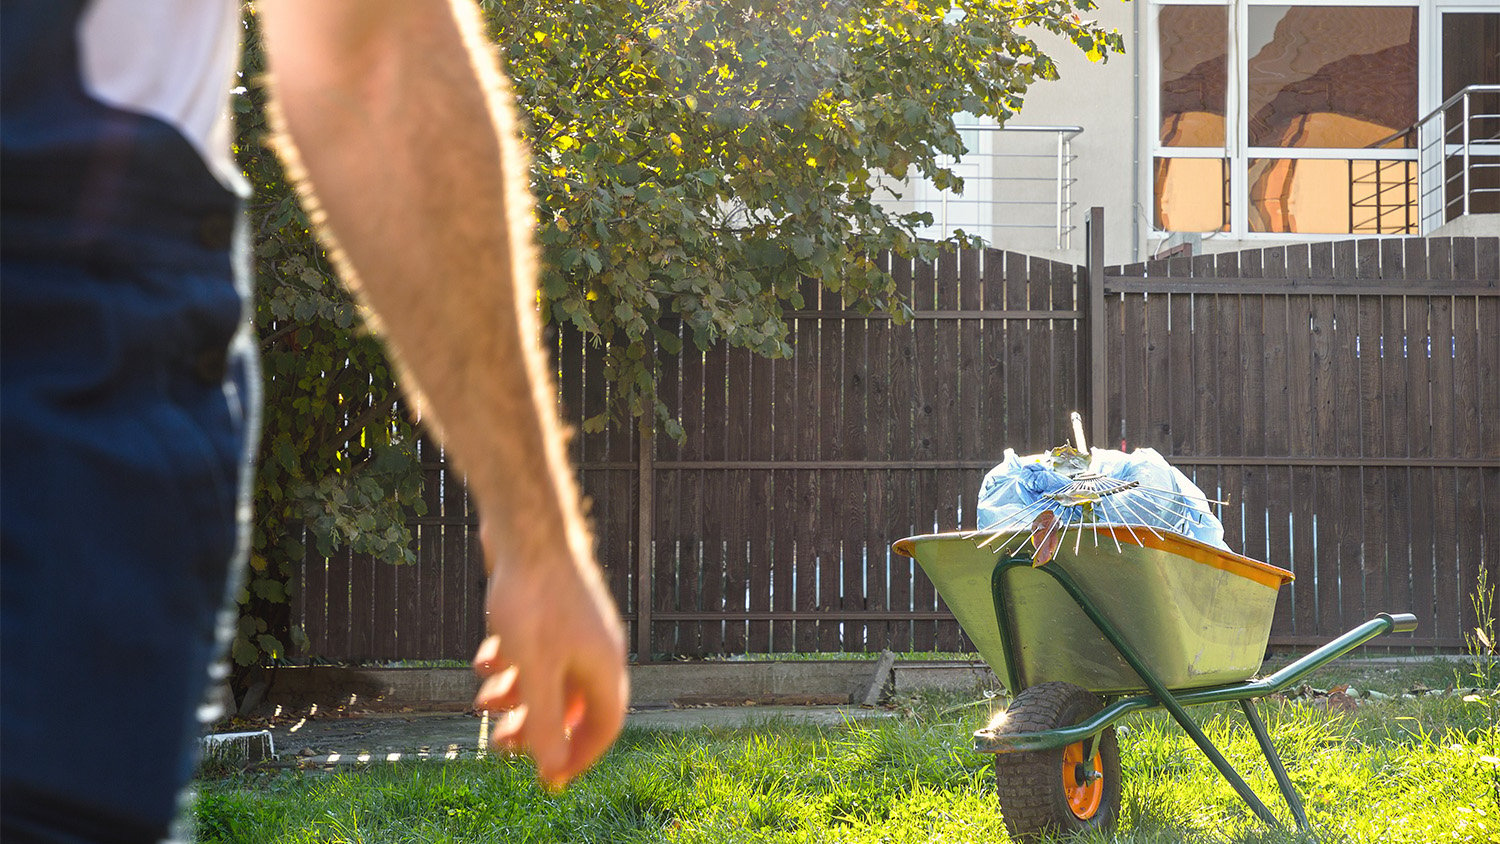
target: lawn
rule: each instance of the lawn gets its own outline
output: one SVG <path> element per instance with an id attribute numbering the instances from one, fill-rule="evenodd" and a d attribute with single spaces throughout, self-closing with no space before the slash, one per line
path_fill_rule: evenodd
<path id="1" fill-rule="evenodd" d="M 334 771 L 268 771 L 199 778 L 194 809 L 200 841 L 311 844 L 491 842 L 849 842 L 1007 842 L 996 801 L 990 759 L 970 752 L 970 734 L 988 720 L 996 703 L 976 695 L 928 695 L 896 701 L 896 717 L 826 729 L 773 721 L 745 730 L 628 731 L 600 764 L 575 786 L 556 796 L 536 787 L 525 761 L 496 758 L 463 761 L 385 764 Z M 1318 838 L 1266 831 L 1174 723 L 1160 713 L 1139 714 L 1120 723 L 1124 789 L 1122 821 L 1114 836 L 1082 841 L 1157 842 L 1500 842 L 1500 700 L 1487 693 L 1401 695 L 1414 687 L 1440 690 L 1480 682 L 1446 662 L 1399 669 L 1345 667 L 1346 659 L 1313 676 L 1318 685 L 1351 683 L 1392 697 L 1361 701 L 1353 712 L 1339 712 L 1314 697 L 1265 701 L 1260 709 L 1318 832 Z M 1238 710 L 1201 706 L 1190 711 L 1278 816 L 1290 818 Z"/>

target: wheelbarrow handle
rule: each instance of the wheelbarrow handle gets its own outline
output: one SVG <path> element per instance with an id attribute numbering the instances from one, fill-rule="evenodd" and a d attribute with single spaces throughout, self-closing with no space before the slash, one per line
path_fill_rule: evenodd
<path id="1" fill-rule="evenodd" d="M 1399 613 L 1395 614 L 1381 613 L 1377 616 L 1386 619 L 1391 623 L 1390 633 L 1406 633 L 1415 631 L 1418 627 L 1417 617 L 1411 613 Z"/>

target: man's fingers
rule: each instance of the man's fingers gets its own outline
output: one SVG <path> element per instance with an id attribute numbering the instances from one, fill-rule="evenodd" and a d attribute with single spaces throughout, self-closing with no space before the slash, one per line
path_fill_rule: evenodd
<path id="1" fill-rule="evenodd" d="M 538 777 L 551 788 L 561 788 L 572 778 L 567 774 L 568 744 L 564 729 L 561 677 L 555 675 L 545 678 L 532 677 L 525 692 L 527 709 L 516 736 L 537 765 Z"/>
<path id="2" fill-rule="evenodd" d="M 520 672 L 516 666 L 511 666 L 485 678 L 481 684 L 475 698 L 475 708 L 483 711 L 498 712 L 519 706 L 522 702 L 522 692 L 520 688 Z"/>
<path id="3" fill-rule="evenodd" d="M 569 712 L 577 712 L 579 716 L 570 722 L 571 729 L 566 766 L 563 772 L 567 779 L 572 779 L 586 770 L 611 746 L 623 726 L 625 705 L 628 698 L 628 682 L 623 670 L 596 674 L 589 681 L 570 689 Z"/>
<path id="4" fill-rule="evenodd" d="M 489 742 L 496 749 L 506 753 L 519 753 L 525 750 L 520 735 L 529 710 L 524 704 L 513 709 L 495 713 L 490 723 Z"/>
<path id="5" fill-rule="evenodd" d="M 482 676 L 487 676 L 503 665 L 503 657 L 501 651 L 501 641 L 499 636 L 492 635 L 487 637 L 480 643 L 472 663 L 475 672 Z"/>

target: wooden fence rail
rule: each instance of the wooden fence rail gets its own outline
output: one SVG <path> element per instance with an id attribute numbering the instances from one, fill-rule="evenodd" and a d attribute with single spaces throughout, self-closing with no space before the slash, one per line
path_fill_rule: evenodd
<path id="1" fill-rule="evenodd" d="M 623 426 L 577 438 L 573 448 L 609 580 L 641 658 L 771 652 L 970 649 L 969 642 L 919 569 L 888 551 L 893 540 L 913 533 L 972 526 L 979 481 L 1007 447 L 1024 454 L 1060 444 L 1068 410 L 1084 409 L 1099 445 L 1155 448 L 1220 500 L 1230 547 L 1294 570 L 1298 580 L 1281 594 L 1272 645 L 1300 647 L 1323 642 L 1379 610 L 1411 610 L 1423 621 L 1416 647 L 1459 650 L 1472 615 L 1467 599 L 1482 565 L 1495 583 L 1500 500 L 1500 238 L 1409 239 L 1324 243 L 1108 268 L 1097 257 L 1084 269 L 998 250 L 965 251 L 928 263 L 890 265 L 916 315 L 907 324 L 846 311 L 836 295 L 810 288 L 805 310 L 789 314 L 797 354 L 775 362 L 735 349 L 690 350 L 669 363 L 662 390 L 687 432 L 681 443 Z M 395 571 L 353 558 L 309 560 L 299 610 L 317 656 L 333 659 L 467 658 L 483 624 L 477 541 L 461 485 L 434 460 L 429 470 L 429 515 L 418 525 L 419 565 Z M 563 406 L 575 420 L 602 412 L 609 398 L 601 360 L 578 335 L 563 331 L 557 344 Z"/>

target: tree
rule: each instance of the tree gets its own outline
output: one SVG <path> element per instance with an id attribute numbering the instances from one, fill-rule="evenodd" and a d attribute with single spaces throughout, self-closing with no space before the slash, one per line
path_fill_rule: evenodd
<path id="1" fill-rule="evenodd" d="M 1031 26 L 1061 34 L 1097 60 L 1121 48 L 1121 38 L 1078 16 L 1094 7 L 1091 0 L 923 0 L 704 2 L 489 0 L 484 5 L 531 129 L 540 240 L 545 249 L 541 304 L 548 319 L 596 338 L 614 384 L 614 418 L 645 417 L 673 437 L 683 432 L 654 390 L 663 357 L 682 353 L 685 340 L 704 348 L 722 340 L 772 357 L 792 354 L 783 311 L 804 306 L 799 288 L 810 278 L 857 308 L 905 316 L 906 308 L 876 258 L 883 252 L 925 259 L 968 238 L 959 234 L 946 243 L 923 242 L 913 234 L 930 216 L 886 212 L 876 174 L 916 174 L 944 187 L 962 184 L 940 161 L 965 152 L 952 118 L 961 112 L 1007 119 L 1032 81 L 1055 76 L 1053 63 L 1026 34 Z M 260 49 L 250 3 L 237 143 L 241 164 L 255 191 L 252 213 L 259 327 L 266 374 L 266 407 L 251 565 L 232 654 L 240 666 L 285 655 L 299 634 L 288 612 L 298 568 L 310 544 L 322 556 L 344 546 L 394 564 L 413 562 L 407 517 L 421 509 L 417 424 L 401 410 L 389 365 L 341 286 L 269 147 Z M 607 413 L 585 422 L 586 431 L 607 426 Z"/>
<path id="2" fill-rule="evenodd" d="M 495 0 L 485 3 L 532 131 L 541 241 L 548 257 L 541 285 L 547 317 L 599 339 L 608 357 L 607 374 L 617 385 L 614 415 L 650 415 L 671 436 L 682 431 L 654 391 L 662 356 L 679 354 L 685 338 L 704 348 L 722 340 L 774 358 L 791 354 L 783 311 L 804 305 L 798 290 L 810 278 L 857 308 L 905 315 L 891 278 L 875 261 L 880 252 L 929 259 L 939 248 L 970 240 L 959 234 L 944 245 L 919 241 L 913 234 L 931 215 L 888 213 L 874 181 L 878 173 L 919 175 L 944 188 L 963 184 L 940 160 L 966 152 L 953 121 L 958 112 L 1008 119 L 1033 80 L 1055 77 L 1054 65 L 1027 34 L 1029 25 L 1063 35 L 1097 61 L 1122 48 L 1121 37 L 1079 17 L 1093 0 L 865 0 L 725 2 L 616 0 L 582 3 Z M 584 423 L 588 431 L 607 425 L 603 414 Z"/>

